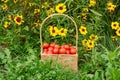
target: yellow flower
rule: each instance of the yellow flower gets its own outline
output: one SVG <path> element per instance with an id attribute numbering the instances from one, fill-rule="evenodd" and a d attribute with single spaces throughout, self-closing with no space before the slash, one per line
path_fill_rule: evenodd
<path id="1" fill-rule="evenodd" d="M 35 24 L 34 28 L 37 28 L 39 24 L 40 23 L 35 22 L 34 24 Z"/>
<path id="2" fill-rule="evenodd" d="M 22 20 L 22 15 L 18 15 L 14 18 L 14 22 L 15 20 L 16 24 L 20 25 L 23 24 L 21 23 L 25 21 Z"/>
<path id="3" fill-rule="evenodd" d="M 86 35 L 87 33 L 86 27 L 82 26 L 79 28 L 79 30 L 82 35 Z"/>
<path id="4" fill-rule="evenodd" d="M 8 15 L 8 19 L 11 20 L 13 19 L 13 16 L 12 15 Z"/>
<path id="5" fill-rule="evenodd" d="M 115 36 L 111 36 L 111 37 L 113 41 L 117 41 L 117 37 Z"/>
<path id="6" fill-rule="evenodd" d="M 9 1 L 7 0 L 1 0 L 5 3 L 7 3 Z"/>
<path id="7" fill-rule="evenodd" d="M 40 12 L 40 9 L 34 9 L 34 14 L 36 14 Z"/>
<path id="8" fill-rule="evenodd" d="M 82 21 L 86 21 L 87 19 L 87 15 L 84 13 L 80 14 L 82 15 Z"/>
<path id="9" fill-rule="evenodd" d="M 83 16 L 81 17 L 86 17 L 88 16 L 84 13 L 80 14 Z"/>
<path id="10" fill-rule="evenodd" d="M 61 36 L 66 36 L 67 32 L 67 29 L 62 28 L 60 29 L 58 34 Z"/>
<path id="11" fill-rule="evenodd" d="M 7 9 L 7 5 L 5 4 L 4 4 L 1 6 L 3 10 L 6 10 Z"/>
<path id="12" fill-rule="evenodd" d="M 85 50 L 90 51 L 93 49 L 90 47 L 85 47 Z"/>
<path id="13" fill-rule="evenodd" d="M 107 9 L 109 12 L 113 12 L 115 10 L 116 6 L 115 4 L 114 6 L 112 2 L 108 2 L 107 5 Z"/>
<path id="14" fill-rule="evenodd" d="M 29 6 L 32 7 L 34 4 L 31 2 L 29 2 Z"/>
<path id="15" fill-rule="evenodd" d="M 55 12 L 54 8 L 50 8 L 50 10 L 51 12 Z"/>
<path id="16" fill-rule="evenodd" d="M 34 28 L 38 28 L 39 24 L 40 24 L 39 21 L 38 19 L 38 21 L 34 23 Z"/>
<path id="17" fill-rule="evenodd" d="M 56 36 L 58 35 L 58 28 L 56 27 L 51 27 L 50 30 L 50 35 L 55 37 Z"/>
<path id="18" fill-rule="evenodd" d="M 108 2 L 107 5 L 109 7 L 114 4 L 112 2 Z"/>
<path id="19" fill-rule="evenodd" d="M 120 36 L 120 28 L 118 28 L 116 32 L 117 36 Z"/>
<path id="20" fill-rule="evenodd" d="M 21 3 L 24 7 L 27 3 L 27 0 L 25 0 Z"/>
<path id="21" fill-rule="evenodd" d="M 88 40 L 87 43 L 87 47 L 92 48 L 95 46 L 94 43 L 94 41 L 90 40 Z"/>
<path id="22" fill-rule="evenodd" d="M 92 34 L 91 33 L 90 38 L 92 41 L 97 41 L 98 40 L 98 36 L 96 35 Z"/>
<path id="23" fill-rule="evenodd" d="M 87 45 L 87 39 L 83 39 L 85 40 L 82 40 L 82 45 L 85 46 Z"/>
<path id="24" fill-rule="evenodd" d="M 61 4 L 56 5 L 56 11 L 59 13 L 64 13 L 67 9 L 66 10 L 66 5 L 63 4 L 63 3 L 59 3 Z"/>
<path id="25" fill-rule="evenodd" d="M 53 26 L 50 25 L 46 28 L 49 30 L 53 29 Z"/>
<path id="26" fill-rule="evenodd" d="M 5 28 L 9 27 L 10 23 L 10 22 L 5 21 L 4 25 L 4 29 Z"/>
<path id="27" fill-rule="evenodd" d="M 14 0 L 14 3 L 17 3 L 18 0 Z"/>
<path id="28" fill-rule="evenodd" d="M 82 17 L 82 21 L 84 21 L 84 23 L 87 19 L 87 17 Z"/>
<path id="29" fill-rule="evenodd" d="M 84 13 L 85 12 L 88 12 L 89 11 L 88 8 L 83 8 Z"/>
<path id="30" fill-rule="evenodd" d="M 49 6 L 48 2 L 44 2 L 42 5 L 42 8 L 48 8 L 50 5 Z"/>
<path id="31" fill-rule="evenodd" d="M 55 12 L 54 8 L 50 8 L 47 12 L 48 17 L 50 14 Z"/>
<path id="32" fill-rule="evenodd" d="M 89 7 L 94 7 L 96 4 L 96 0 L 90 0 Z"/>
<path id="33" fill-rule="evenodd" d="M 119 28 L 119 23 L 117 22 L 112 22 L 111 25 L 112 29 L 116 29 L 115 30 Z"/>

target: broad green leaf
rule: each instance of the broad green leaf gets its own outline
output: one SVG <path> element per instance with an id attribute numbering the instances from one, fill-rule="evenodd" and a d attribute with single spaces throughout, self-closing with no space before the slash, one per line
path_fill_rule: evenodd
<path id="1" fill-rule="evenodd" d="M 24 30 L 29 31 L 29 27 L 27 25 L 26 27 L 25 25 Z"/>
<path id="2" fill-rule="evenodd" d="M 90 9 L 91 12 L 98 16 L 103 16 L 103 15 L 96 11 L 92 9 Z"/>

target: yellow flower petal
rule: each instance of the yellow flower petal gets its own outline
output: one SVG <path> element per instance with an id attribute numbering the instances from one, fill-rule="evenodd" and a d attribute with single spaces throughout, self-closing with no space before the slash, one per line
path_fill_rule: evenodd
<path id="1" fill-rule="evenodd" d="M 120 28 L 118 28 L 116 32 L 116 35 L 119 36 L 120 36 Z"/>

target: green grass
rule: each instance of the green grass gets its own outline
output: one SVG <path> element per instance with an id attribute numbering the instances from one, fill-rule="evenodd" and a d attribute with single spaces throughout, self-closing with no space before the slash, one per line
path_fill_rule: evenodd
<path id="1" fill-rule="evenodd" d="M 10 52 L 10 50 L 6 48 L 2 48 L 1 46 L 0 55 L 1 53 L 0 60 L 1 64 L 0 65 L 1 70 L 0 71 L 0 79 L 3 80 L 17 80 L 15 79 L 22 80 L 42 80 L 78 80 L 105 80 L 103 79 L 110 80 L 119 80 L 120 78 L 119 73 L 120 75 L 120 62 L 119 58 L 120 56 L 118 51 L 117 51 L 118 49 L 112 52 L 107 50 L 106 48 L 100 45 L 101 48 L 104 48 L 104 51 L 102 52 L 97 52 L 96 49 L 94 49 L 92 50 L 92 54 L 84 54 L 82 58 L 79 58 L 79 66 L 77 74 L 70 70 L 64 70 L 62 66 L 62 65 L 57 64 L 51 65 L 52 64 L 52 60 L 42 61 L 39 58 L 35 53 L 34 55 L 34 50 L 32 49 L 30 49 L 30 52 L 33 52 L 27 55 L 25 54 L 20 55 L 14 58 L 12 56 L 12 52 Z"/>

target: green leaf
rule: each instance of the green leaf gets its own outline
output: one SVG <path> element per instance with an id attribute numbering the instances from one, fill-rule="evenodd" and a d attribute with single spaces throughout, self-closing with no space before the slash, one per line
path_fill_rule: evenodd
<path id="1" fill-rule="evenodd" d="M 24 30 L 29 31 L 29 29 L 27 25 L 26 27 L 25 25 Z"/>
<path id="2" fill-rule="evenodd" d="M 0 53 L 0 59 L 4 59 L 4 55 L 5 56 L 1 51 Z"/>
<path id="3" fill-rule="evenodd" d="M 8 63 L 10 63 L 12 61 L 10 53 L 11 53 L 9 49 L 7 48 L 5 48 L 5 52 Z"/>
<path id="4" fill-rule="evenodd" d="M 104 16 L 98 12 L 94 10 L 90 9 L 91 12 L 98 16 Z"/>

